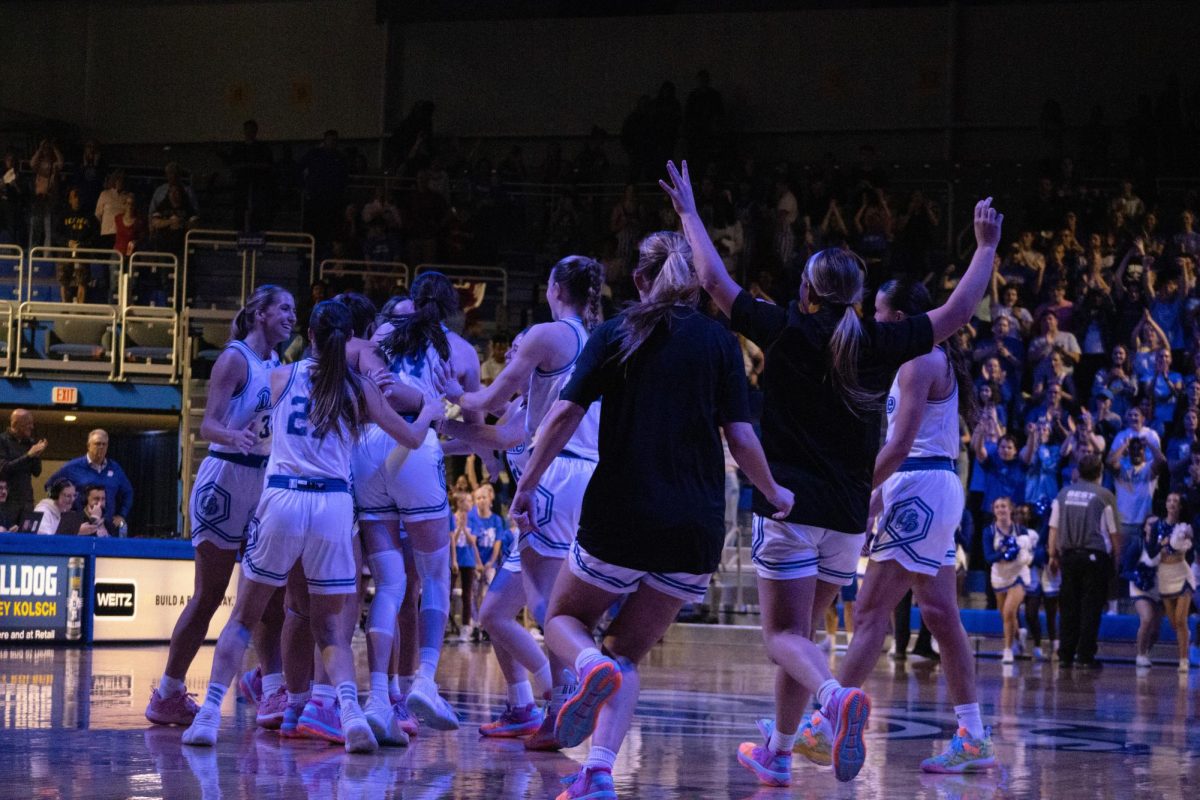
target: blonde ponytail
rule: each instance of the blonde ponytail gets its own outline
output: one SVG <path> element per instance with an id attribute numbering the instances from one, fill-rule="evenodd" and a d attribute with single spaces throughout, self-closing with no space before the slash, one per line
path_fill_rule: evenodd
<path id="1" fill-rule="evenodd" d="M 858 365 L 863 329 L 855 305 L 862 301 L 865 270 L 860 258 L 849 250 L 827 249 L 815 253 L 806 263 L 804 275 L 810 286 L 809 299 L 836 312 L 839 308 L 843 311 L 830 341 L 831 377 L 848 409 L 857 416 L 881 408 L 884 391 L 873 392 L 863 387 L 859 381 Z"/>
<path id="2" fill-rule="evenodd" d="M 625 363 L 650 336 L 660 322 L 669 322 L 671 309 L 679 304 L 693 308 L 699 303 L 700 287 L 692 262 L 692 250 L 682 235 L 674 232 L 660 231 L 647 236 L 639 246 L 639 260 L 634 274 L 651 284 L 645 298 L 640 302 L 634 304 L 625 312 L 620 329 L 620 362 Z"/>

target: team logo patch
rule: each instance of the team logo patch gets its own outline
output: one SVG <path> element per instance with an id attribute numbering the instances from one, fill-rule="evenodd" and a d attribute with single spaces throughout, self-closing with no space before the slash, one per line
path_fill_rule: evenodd
<path id="1" fill-rule="evenodd" d="M 886 414 L 892 414 L 895 410 L 897 404 L 895 396 L 889 395 L 886 402 Z"/>
<path id="2" fill-rule="evenodd" d="M 197 507 L 205 522 L 211 525 L 216 525 L 228 521 L 230 513 L 231 498 L 228 492 L 214 482 L 209 482 L 199 488 Z"/>
<path id="3" fill-rule="evenodd" d="M 892 506 L 884 532 L 889 544 L 895 546 L 910 544 L 923 540 L 928 533 L 933 519 L 932 509 L 919 497 L 912 497 L 899 502 Z"/>
<path id="4" fill-rule="evenodd" d="M 271 393 L 269 388 L 262 388 L 257 395 L 257 401 L 255 409 L 255 412 L 260 412 L 266 410 L 270 407 L 270 403 Z"/>
<path id="5" fill-rule="evenodd" d="M 554 502 L 554 494 L 538 484 L 535 494 L 535 524 L 540 528 L 549 525 L 553 518 Z"/>

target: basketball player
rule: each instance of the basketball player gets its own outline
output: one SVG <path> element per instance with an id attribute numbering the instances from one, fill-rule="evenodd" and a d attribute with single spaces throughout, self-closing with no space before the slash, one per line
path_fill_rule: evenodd
<path id="1" fill-rule="evenodd" d="M 269 373 L 279 365 L 278 346 L 289 339 L 296 321 L 295 305 L 291 294 L 276 285 L 260 286 L 233 319 L 230 341 L 213 364 L 200 436 L 210 442 L 209 452 L 198 469 L 189 504 L 189 520 L 195 555 L 195 588 L 173 631 L 163 675 L 145 711 L 146 718 L 157 724 L 190 725 L 199 707 L 185 690 L 184 678 L 207 633 L 212 618 L 223 599 L 250 522 L 261 495 L 271 443 Z M 283 681 L 279 642 L 282 594 L 264 617 L 271 622 L 259 628 L 258 653 L 265 667 L 260 698 L 268 705 L 275 702 Z"/>
<path id="2" fill-rule="evenodd" d="M 602 400 L 598 463 L 585 494 L 578 533 L 550 600 L 545 640 L 557 659 L 575 665 L 580 687 L 563 704 L 555 721 L 555 738 L 564 747 L 576 746 L 595 731 L 589 755 L 560 800 L 616 797 L 611 772 L 617 753 L 628 730 L 640 690 L 637 666 L 673 621 L 684 602 L 702 600 L 719 562 L 725 536 L 724 462 L 721 431 L 743 471 L 786 514 L 792 506 L 792 494 L 774 483 L 749 420 L 747 384 L 738 343 L 723 327 L 697 310 L 699 290 L 687 243 L 678 233 L 658 232 L 643 239 L 634 278 L 641 300 L 621 316 L 598 327 L 587 343 L 570 380 L 539 428 L 537 441 L 519 481 L 510 511 L 523 530 L 538 529 L 536 494 L 555 458 L 569 443 L 594 402 Z M 596 648 L 591 632 L 602 615 L 625 595 L 625 601 L 605 635 L 605 654 Z"/>
<path id="3" fill-rule="evenodd" d="M 813 608 L 825 608 L 840 588 L 852 581 L 865 533 L 881 423 L 882 399 L 900 364 L 926 353 L 967 323 L 987 288 L 1002 219 L 984 199 L 975 208 L 975 226 L 979 246 L 969 266 L 945 305 L 896 323 L 860 319 L 855 306 L 863 299 L 865 271 L 859 258 L 846 250 L 823 250 L 810 257 L 802 277 L 798 301 L 787 309 L 757 301 L 731 279 L 707 234 L 696 207 L 685 163 L 682 173 L 668 163 L 669 182 L 659 182 L 671 198 L 695 255 L 701 284 L 732 322 L 733 329 L 757 344 L 765 352 L 763 442 L 773 475 L 805 502 L 797 504 L 785 521 L 770 520 L 771 505 L 756 492 L 753 557 L 758 572 L 764 635 L 769 657 L 780 667 L 776 683 L 777 722 L 770 741 L 760 747 L 748 742 L 739 749 L 739 761 L 770 786 L 790 784 L 790 757 L 809 691 L 814 693 L 833 730 L 831 761 L 838 780 L 852 780 L 866 759 L 863 738 L 869 715 L 869 699 L 859 688 L 834 681 L 824 654 L 811 640 Z"/>
<path id="4" fill-rule="evenodd" d="M 603 283 L 603 268 L 597 261 L 581 256 L 567 256 L 553 267 L 545 294 L 555 321 L 533 326 L 526 333 L 517 354 L 488 387 L 451 398 L 465 410 L 500 411 L 514 394 L 524 394 L 526 402 L 525 431 L 531 452 L 539 446 L 538 427 L 571 376 L 590 333 L 600 322 L 600 299 Z M 549 596 L 577 531 L 583 496 L 598 459 L 599 403 L 590 407 L 566 445 L 539 482 L 536 530 L 523 531 L 519 540 L 522 578 L 529 609 L 537 623 L 544 628 Z M 549 667 L 552 684 L 542 728 L 524 742 L 528 750 L 555 750 L 561 746 L 554 737 L 554 718 L 566 697 L 574 690 L 563 677 L 570 674 L 569 665 L 549 651 Z M 527 629 L 518 625 L 502 625 L 499 630 L 503 646 L 512 653 L 524 652 L 536 645 Z M 543 682 L 546 676 L 535 673 L 535 682 Z M 519 463 L 513 476 L 519 480 L 521 473 Z M 540 697 L 546 689 L 540 685 L 536 689 Z"/>
<path id="5" fill-rule="evenodd" d="M 340 615 L 347 595 L 357 590 L 353 537 L 353 505 L 348 483 L 351 444 L 368 420 L 375 422 L 404 447 L 419 448 L 430 423 L 442 413 L 437 403 L 428 403 L 414 423 L 403 421 L 388 405 L 379 389 L 349 370 L 345 348 L 353 333 L 349 310 L 337 303 L 325 300 L 314 308 L 308 334 L 315 357 L 270 372 L 271 425 L 277 431 L 267 468 L 267 482 L 255 516 L 242 565 L 243 579 L 232 614 L 218 641 L 206 700 L 182 738 L 183 744 L 214 746 L 219 731 L 222 699 L 245 651 L 251 627 L 257 622 L 273 592 L 285 583 L 294 566 L 302 565 L 309 595 L 313 633 L 328 675 L 336 684 L 346 751 L 371 752 L 379 747 L 358 703 L 349 631 L 341 625 Z"/>

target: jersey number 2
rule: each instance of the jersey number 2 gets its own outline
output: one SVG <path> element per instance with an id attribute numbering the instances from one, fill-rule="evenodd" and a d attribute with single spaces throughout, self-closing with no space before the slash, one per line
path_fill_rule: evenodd
<path id="1" fill-rule="evenodd" d="M 310 407 L 310 402 L 308 398 L 300 397 L 292 397 L 292 405 L 295 410 L 288 416 L 287 431 L 288 434 L 299 436 L 307 436 L 309 432 L 307 426 Z"/>

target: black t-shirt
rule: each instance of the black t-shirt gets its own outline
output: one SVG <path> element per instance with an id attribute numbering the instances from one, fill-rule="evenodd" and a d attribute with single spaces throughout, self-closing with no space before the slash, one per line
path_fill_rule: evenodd
<path id="1" fill-rule="evenodd" d="M 787 521 L 849 533 L 865 531 L 874 464 L 881 442 L 882 408 L 854 416 L 831 379 L 830 338 L 842 316 L 824 308 L 813 314 L 802 314 L 794 303 L 786 309 L 758 301 L 743 290 L 732 307 L 732 327 L 756 343 L 766 354 L 761 384 L 765 395 L 762 428 L 764 450 L 775 480 L 795 493 L 795 504 Z M 867 390 L 885 392 L 902 364 L 933 349 L 932 325 L 926 315 L 917 315 L 898 323 L 876 323 L 872 317 L 863 319 L 858 363 L 860 384 Z M 776 511 L 758 491 L 754 494 L 754 512 L 767 517 Z"/>
<path id="2" fill-rule="evenodd" d="M 735 338 L 712 319 L 682 305 L 672 310 L 669 325 L 661 323 L 627 362 L 620 363 L 620 316 L 596 328 L 577 362 L 572 378 L 560 396 L 585 408 L 602 397 L 599 437 L 599 462 L 585 493 L 578 536 L 579 543 L 588 553 L 611 564 L 650 572 L 713 573 L 719 564 L 724 535 L 724 462 L 719 425 L 749 421 L 748 392 L 741 353 Z"/>

